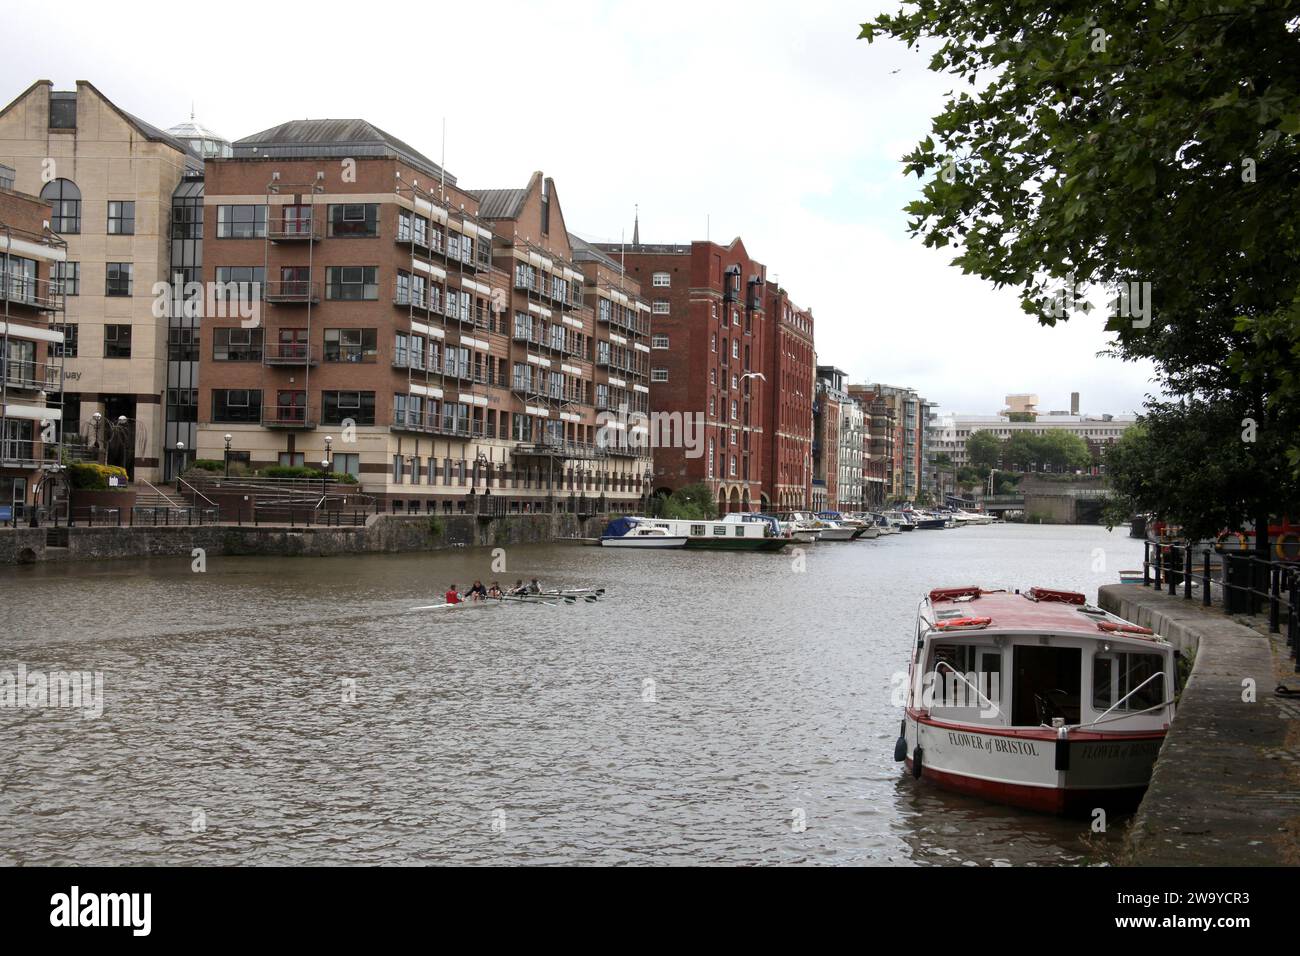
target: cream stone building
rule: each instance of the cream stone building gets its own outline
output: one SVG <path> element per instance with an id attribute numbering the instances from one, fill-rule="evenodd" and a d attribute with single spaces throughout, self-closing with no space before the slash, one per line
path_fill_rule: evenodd
<path id="1" fill-rule="evenodd" d="M 57 91 L 49 80 L 39 80 L 0 111 L 0 163 L 15 170 L 14 189 L 39 196 L 53 205 L 52 229 L 67 241 L 67 261 L 61 274 L 67 298 L 64 359 L 65 435 L 74 442 L 78 431 L 93 446 L 100 421 L 126 419 L 130 442 L 108 447 L 112 463 L 125 466 L 136 480 L 158 481 L 169 456 L 183 461 L 193 450 L 166 446 L 163 406 L 167 388 L 168 320 L 155 316 L 155 284 L 168 280 L 172 196 L 187 172 L 201 175 L 202 161 L 182 141 L 122 110 L 88 82 L 78 80 L 75 91 Z"/>

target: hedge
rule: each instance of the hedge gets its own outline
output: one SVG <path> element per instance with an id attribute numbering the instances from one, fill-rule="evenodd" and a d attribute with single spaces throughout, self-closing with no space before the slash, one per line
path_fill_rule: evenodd
<path id="1" fill-rule="evenodd" d="M 128 478 L 126 470 L 122 467 L 83 462 L 69 465 L 67 469 L 69 483 L 74 490 L 127 490 L 126 485 Z M 117 477 L 122 481 L 117 487 L 109 487 L 109 477 Z"/>

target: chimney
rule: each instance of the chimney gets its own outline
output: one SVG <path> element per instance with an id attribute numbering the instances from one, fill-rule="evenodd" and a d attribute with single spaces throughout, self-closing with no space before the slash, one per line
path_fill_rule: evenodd
<path id="1" fill-rule="evenodd" d="M 1077 416 L 1079 414 L 1080 404 L 1080 393 L 1076 392 L 1072 392 L 1070 405 L 1071 415 Z"/>

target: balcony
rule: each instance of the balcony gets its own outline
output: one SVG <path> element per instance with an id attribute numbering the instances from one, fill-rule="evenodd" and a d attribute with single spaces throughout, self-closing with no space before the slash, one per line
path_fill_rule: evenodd
<path id="1" fill-rule="evenodd" d="M 316 304 L 320 302 L 320 283 L 303 280 L 291 280 L 289 281 L 270 281 L 265 283 L 265 302 L 282 305 L 293 305 Z"/>
<path id="2" fill-rule="evenodd" d="M 267 225 L 267 237 L 273 242 L 318 242 L 322 237 L 321 221 L 312 215 L 303 217 L 281 216 L 271 218 Z"/>
<path id="3" fill-rule="evenodd" d="M 426 312 L 442 312 L 438 304 L 431 304 L 427 295 L 400 290 L 394 294 L 393 301 L 394 305 L 401 308 L 413 309 Z"/>
<path id="4" fill-rule="evenodd" d="M 272 344 L 265 346 L 263 356 L 264 365 L 271 366 L 315 367 L 319 361 L 318 351 L 314 345 L 303 344 Z"/>
<path id="5" fill-rule="evenodd" d="M 59 366 L 51 363 L 33 361 L 15 360 L 6 361 L 0 356 L 0 376 L 6 389 L 15 390 L 56 392 L 62 391 L 61 370 Z"/>
<path id="6" fill-rule="evenodd" d="M 426 371 L 424 352 L 405 349 L 397 349 L 394 354 L 391 365 L 395 369 L 421 371 Z M 435 375 L 439 370 L 434 366 L 430 365 L 427 370 Z"/>
<path id="7" fill-rule="evenodd" d="M 47 445 L 37 440 L 6 439 L 0 439 L 0 467 L 32 469 L 55 465 L 57 461 L 58 446 L 51 444 Z"/>
<path id="8" fill-rule="evenodd" d="M 24 274 L 0 271 L 0 301 L 27 306 L 40 311 L 59 312 L 63 309 L 64 299 L 61 281 L 39 280 Z"/>
<path id="9" fill-rule="evenodd" d="M 261 423 L 263 427 L 281 429 L 313 429 L 317 426 L 313 408 L 309 406 L 293 405 L 289 406 L 266 406 L 262 408 Z"/>
<path id="10" fill-rule="evenodd" d="M 516 445 L 514 454 L 518 456 L 560 459 L 575 459 L 594 460 L 602 457 L 603 450 L 594 445 L 582 443 L 577 443 L 548 439 L 534 443 L 521 443 Z"/>

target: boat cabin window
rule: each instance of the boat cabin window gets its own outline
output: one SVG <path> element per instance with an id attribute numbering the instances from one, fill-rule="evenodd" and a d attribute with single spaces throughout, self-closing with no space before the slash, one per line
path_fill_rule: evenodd
<path id="1" fill-rule="evenodd" d="M 1093 708 L 1099 712 L 1107 711 L 1118 702 L 1123 701 L 1114 711 L 1125 712 L 1142 711 L 1157 707 L 1164 702 L 1166 680 L 1162 677 L 1151 678 L 1163 670 L 1163 659 L 1160 655 L 1140 653 L 1118 652 L 1095 655 L 1093 667 Z"/>
<path id="2" fill-rule="evenodd" d="M 991 709 L 989 705 L 1001 706 L 1001 651 L 993 647 L 961 643 L 957 644 L 937 644 L 932 648 L 930 671 L 933 682 L 933 698 L 930 706 L 968 708 L 986 711 Z"/>
<path id="3" fill-rule="evenodd" d="M 705 534 L 705 526 L 702 524 L 692 524 L 690 532 L 691 536 L 701 536 Z"/>
<path id="4" fill-rule="evenodd" d="M 745 535 L 745 531 L 743 525 L 737 525 L 734 532 L 735 536 L 742 537 Z"/>
<path id="5" fill-rule="evenodd" d="M 1068 724 L 1080 723 L 1080 703 L 1082 683 L 1082 652 L 1081 648 L 1025 645 L 1015 645 L 1013 651 L 1012 723 L 1016 726 L 1030 726 L 1051 725 L 1054 718 L 1061 718 Z"/>

